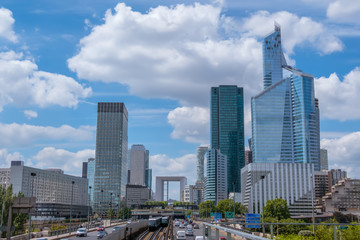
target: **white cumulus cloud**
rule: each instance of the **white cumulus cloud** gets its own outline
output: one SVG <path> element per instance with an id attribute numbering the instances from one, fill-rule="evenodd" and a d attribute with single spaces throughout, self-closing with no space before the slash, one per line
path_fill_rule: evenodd
<path id="1" fill-rule="evenodd" d="M 94 127 L 86 126 L 82 126 L 78 128 L 75 128 L 68 125 L 63 125 L 59 127 L 45 126 L 39 126 L 24 124 L 13 123 L 11 124 L 6 124 L 0 123 L 0 146 L 7 147 L 14 147 L 30 146 L 38 142 L 46 140 L 62 140 L 81 141 L 85 140 L 94 139 Z"/>
<path id="2" fill-rule="evenodd" d="M 248 35 L 253 36 L 263 37 L 273 29 L 274 21 L 275 21 L 281 25 L 282 37 L 282 46 L 288 54 L 292 54 L 296 46 L 300 46 L 306 44 L 310 44 L 319 51 L 324 54 L 328 54 L 334 52 L 343 50 L 343 45 L 340 39 L 333 34 L 321 23 L 315 21 L 308 17 L 300 17 L 292 13 L 285 11 L 270 13 L 266 11 L 260 11 L 253 14 L 244 21 L 242 28 Z"/>
<path id="3" fill-rule="evenodd" d="M 153 176 L 186 176 L 189 184 L 194 184 L 196 180 L 196 154 L 187 154 L 183 156 L 176 158 L 172 158 L 164 154 L 159 154 L 150 156 L 150 168 L 152 168 Z"/>
<path id="4" fill-rule="evenodd" d="M 33 118 L 37 118 L 38 117 L 38 113 L 34 111 L 30 110 L 25 110 L 24 112 L 25 116 L 29 119 Z"/>
<path id="5" fill-rule="evenodd" d="M 360 155 L 360 147 L 359 149 L 360 141 L 360 132 L 354 132 L 344 136 L 340 138 L 330 139 L 321 139 L 321 147 L 328 150 L 329 168 L 340 168 L 346 170 L 348 173 L 348 177 L 356 178 L 358 173 L 360 172 L 360 167 L 359 163 Z"/>
<path id="6" fill-rule="evenodd" d="M 360 17 L 359 19 L 360 11 L 360 1 L 356 0 L 337 0 L 330 3 L 327 9 L 327 17 L 331 20 L 335 22 L 360 24 Z"/>
<path id="7" fill-rule="evenodd" d="M 208 108 L 196 107 L 179 107 L 169 112 L 168 117 L 168 122 L 172 125 L 174 129 L 170 136 L 176 139 L 183 139 L 188 142 L 203 144 L 209 144 L 210 120 L 210 113 Z"/>
<path id="8" fill-rule="evenodd" d="M 356 66 L 356 68 L 346 75 L 345 75 L 343 80 L 340 80 L 336 73 L 331 74 L 328 78 L 322 77 L 315 79 L 315 89 L 317 98 L 319 98 L 319 102 L 321 114 L 321 117 L 332 119 L 340 120 L 342 121 L 356 119 L 360 119 L 360 111 L 358 111 L 358 104 L 360 101 L 360 68 Z"/>
<path id="9" fill-rule="evenodd" d="M 91 94 L 92 90 L 83 86 L 72 78 L 62 75 L 37 70 L 37 65 L 29 59 L 25 59 L 22 53 L 16 53 L 12 51 L 0 52 L 0 112 L 6 104 L 12 103 L 19 105 L 34 104 L 43 107 L 54 105 L 59 105 L 65 107 L 76 107 L 79 101 L 79 99 L 89 97 Z"/>
<path id="10" fill-rule="evenodd" d="M 18 37 L 17 36 L 13 30 L 13 25 L 15 21 L 13 17 L 12 16 L 12 12 L 9 10 L 5 8 L 1 7 L 0 10 L 0 38 L 4 38 L 8 40 L 9 41 L 14 42 L 14 43 L 18 41 Z"/>
<path id="11" fill-rule="evenodd" d="M 261 67 L 261 45 L 255 38 L 240 38 L 222 37 L 223 27 L 226 22 L 226 17 L 222 16 L 220 7 L 209 5 L 196 4 L 187 6 L 181 5 L 170 7 L 159 6 L 151 9 L 144 14 L 135 11 L 121 2 L 115 7 L 114 12 L 107 11 L 102 25 L 95 26 L 90 34 L 81 40 L 79 53 L 68 61 L 69 68 L 77 73 L 78 77 L 92 81 L 115 82 L 128 85 L 130 93 L 143 97 L 152 98 L 169 98 L 177 100 L 185 106 L 207 106 L 210 87 L 222 84 L 234 84 L 245 87 L 247 91 L 255 93 L 254 89 L 260 90 Z"/>
<path id="12" fill-rule="evenodd" d="M 76 152 L 72 152 L 62 149 L 57 149 L 53 147 L 46 147 L 37 153 L 29 162 L 34 167 L 43 169 L 46 168 L 59 168 L 63 170 L 67 174 L 81 176 L 82 170 L 82 162 L 87 162 L 88 158 L 95 157 L 95 150 L 89 149 L 80 150 Z"/>
<path id="13" fill-rule="evenodd" d="M 18 160 L 24 160 L 24 156 L 19 153 L 20 152 L 9 153 L 7 149 L 3 148 L 4 149 L 0 149 L 0 168 L 8 168 L 10 167 L 11 161 Z"/>

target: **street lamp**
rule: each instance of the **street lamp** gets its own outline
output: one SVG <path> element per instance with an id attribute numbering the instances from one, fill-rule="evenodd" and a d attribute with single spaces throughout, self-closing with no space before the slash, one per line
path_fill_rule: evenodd
<path id="1" fill-rule="evenodd" d="M 88 214 L 88 229 L 90 229 L 90 214 L 91 200 L 91 192 L 92 186 L 89 186 L 89 199 Z"/>
<path id="2" fill-rule="evenodd" d="M 36 173 L 31 172 L 30 175 L 32 177 L 31 192 L 31 197 L 33 197 L 34 180 L 34 179 L 36 175 Z M 30 240 L 31 238 L 31 214 L 29 211 L 29 219 L 28 234 L 28 239 Z"/>
<path id="3" fill-rule="evenodd" d="M 263 234 L 265 234 L 265 230 L 264 219 L 264 198 L 265 200 L 264 193 L 264 180 L 265 176 L 263 175 L 261 176 L 262 182 L 261 180 L 262 184 L 262 228 Z"/>
<path id="4" fill-rule="evenodd" d="M 104 190 L 102 188 L 101 191 L 101 198 L 100 207 L 101 205 L 100 209 L 101 213 L 101 216 L 102 218 L 104 213 L 103 212 L 103 204 L 102 206 L 103 202 L 103 194 Z"/>
<path id="5" fill-rule="evenodd" d="M 70 210 L 70 214 L 69 229 L 69 234 L 71 234 L 71 230 L 72 214 L 72 210 L 73 194 L 73 188 L 75 181 L 70 182 L 72 183 L 71 196 Z"/>

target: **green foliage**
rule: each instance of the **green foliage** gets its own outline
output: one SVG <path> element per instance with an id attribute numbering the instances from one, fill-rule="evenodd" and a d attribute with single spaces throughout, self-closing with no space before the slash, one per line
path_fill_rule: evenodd
<path id="1" fill-rule="evenodd" d="M 185 216 L 188 216 L 189 214 L 190 218 L 192 216 L 192 212 L 194 211 L 190 210 L 187 210 L 185 214 Z"/>
<path id="2" fill-rule="evenodd" d="M 157 207 L 162 207 L 164 208 L 168 205 L 166 201 L 147 201 L 146 200 L 145 205 Z"/>
<path id="3" fill-rule="evenodd" d="M 123 219 L 128 219 L 132 217 L 131 213 L 131 209 L 127 207 L 125 207 L 121 209 L 118 213 L 118 218 Z"/>
<path id="4" fill-rule="evenodd" d="M 338 235 L 341 235 L 341 239 L 344 240 L 358 240 L 360 237 L 360 226 L 356 225 L 352 225 L 348 226 L 348 229 L 339 231 Z"/>
<path id="5" fill-rule="evenodd" d="M 265 217 L 271 217 L 275 218 L 279 220 L 284 219 L 286 219 L 290 217 L 290 215 L 286 200 L 278 198 L 277 199 L 271 200 L 267 200 L 266 204 L 264 207 L 264 213 Z"/>
<path id="6" fill-rule="evenodd" d="M 107 214 L 108 218 L 112 219 L 115 215 L 115 210 L 111 208 L 109 209 L 108 210 Z"/>
<path id="7" fill-rule="evenodd" d="M 290 234 L 292 235 L 281 235 L 277 236 L 276 240 L 315 240 L 315 237 L 311 236 L 301 236 L 294 234 Z"/>
<path id="8" fill-rule="evenodd" d="M 320 225 L 316 225 L 315 228 L 315 239 L 318 240 L 326 240 L 333 239 L 333 228 L 332 226 Z"/>
<path id="9" fill-rule="evenodd" d="M 5 186 L 0 185 L 0 214 L 3 207 L 4 207 L 4 213 L 2 217 L 2 221 L 4 226 L 8 225 L 7 224 L 8 217 L 9 213 L 9 209 L 13 202 L 13 198 L 16 197 L 24 197 L 24 194 L 20 193 L 16 195 L 13 195 L 13 188 L 11 184 L 6 190 Z M 11 225 L 15 227 L 15 231 L 13 234 L 15 235 L 23 233 L 25 230 L 24 224 L 26 223 L 28 216 L 27 214 L 13 214 L 12 221 Z M 1 237 L 5 237 L 7 232 L 3 232 L 1 236 Z M 4 202 L 4 206 L 1 205 L 3 205 Z"/>
<path id="10" fill-rule="evenodd" d="M 298 235 L 301 236 L 314 236 L 314 233 L 312 231 L 306 230 L 303 230 L 299 231 Z"/>
<path id="11" fill-rule="evenodd" d="M 199 213 L 201 217 L 210 217 L 210 213 L 216 211 L 216 208 L 214 202 L 210 200 L 209 200 L 202 202 L 199 206 Z"/>
<path id="12" fill-rule="evenodd" d="M 220 200 L 216 206 L 216 211 L 223 214 L 222 215 L 224 218 L 225 216 L 225 212 L 233 212 L 234 206 L 234 201 L 231 199 L 226 199 L 224 200 Z"/>
<path id="13" fill-rule="evenodd" d="M 68 228 L 66 226 L 62 225 L 53 224 L 52 226 L 51 224 L 50 231 L 53 231 L 65 229 Z"/>
<path id="14" fill-rule="evenodd" d="M 285 235 L 294 235 L 298 234 L 301 230 L 308 230 L 308 226 L 304 225 L 285 225 L 281 224 L 277 225 L 276 223 L 306 223 L 304 221 L 300 220 L 296 220 L 288 218 L 289 219 L 283 219 L 278 221 L 276 218 L 272 217 L 265 217 L 265 223 L 275 223 L 273 226 L 273 229 L 275 233 L 277 233 Z M 270 232 L 270 225 L 267 225 L 266 228 L 266 232 Z"/>

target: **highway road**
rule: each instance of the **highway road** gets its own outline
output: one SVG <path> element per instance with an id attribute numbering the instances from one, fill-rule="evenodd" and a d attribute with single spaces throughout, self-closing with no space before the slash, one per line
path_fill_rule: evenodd
<path id="1" fill-rule="evenodd" d="M 186 239 L 189 240 L 194 240 L 196 236 L 203 236 L 203 225 L 199 223 L 199 229 L 193 229 L 194 231 L 194 236 L 186 236 Z M 177 231 L 183 230 L 181 231 L 186 231 L 186 228 L 181 228 L 174 226 L 174 236 L 176 240 L 176 235 Z M 212 239 L 212 240 L 215 239 L 215 230 L 213 229 L 211 233 Z M 219 233 L 219 237 L 226 237 L 226 235 Z M 175 222 L 176 221 L 173 221 L 173 225 Z"/>
<path id="2" fill-rule="evenodd" d="M 67 238 L 61 238 L 63 239 L 76 240 L 74 239 L 81 240 L 97 240 L 97 234 L 98 232 L 97 231 L 87 232 L 87 237 L 78 237 L 74 236 Z M 104 230 L 109 234 L 111 234 L 114 226 L 110 227 L 109 227 Z M 127 224 L 123 224 L 122 225 L 118 225 L 118 226 L 122 226 Z"/>

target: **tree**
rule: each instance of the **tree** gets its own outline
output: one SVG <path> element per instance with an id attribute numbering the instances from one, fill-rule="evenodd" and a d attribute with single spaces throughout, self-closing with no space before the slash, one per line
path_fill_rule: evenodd
<path id="1" fill-rule="evenodd" d="M 199 212 L 200 216 L 205 217 L 209 217 L 211 212 L 215 212 L 216 210 L 216 208 L 214 202 L 210 200 L 209 200 L 202 202 L 199 206 Z"/>
<path id="2" fill-rule="evenodd" d="M 267 200 L 266 204 L 264 207 L 264 213 L 265 217 L 271 217 L 275 218 L 279 220 L 284 219 L 286 219 L 290 217 L 290 215 L 286 200 L 278 198 L 277 199 L 271 200 Z"/>
<path id="3" fill-rule="evenodd" d="M 2 217 L 3 223 L 6 227 L 9 213 L 9 209 L 11 206 L 13 202 L 13 198 L 16 197 L 24 197 L 24 194 L 20 193 L 16 195 L 13 195 L 13 193 L 12 189 L 13 189 L 12 185 L 6 188 L 5 187 L 0 185 L 0 215 L 3 206 L 2 205 L 4 202 L 4 213 Z M 15 227 L 15 230 L 14 234 L 18 234 L 23 233 L 25 229 L 24 225 L 28 219 L 27 214 L 13 214 L 12 221 L 11 225 Z M 2 237 L 6 237 L 6 232 L 2 232 L 1 238 Z"/>
<path id="4" fill-rule="evenodd" d="M 244 214 L 248 213 L 248 210 L 246 206 L 240 203 L 236 202 L 235 205 L 235 214 L 246 215 Z"/>
<path id="5" fill-rule="evenodd" d="M 118 213 L 118 218 L 122 219 L 125 220 L 123 219 L 128 219 L 132 217 L 131 210 L 131 209 L 127 207 L 123 207 Z"/>
<path id="6" fill-rule="evenodd" d="M 231 199 L 227 199 L 223 200 L 220 200 L 217 205 L 216 207 L 216 211 L 220 213 L 222 213 L 223 217 L 225 216 L 225 212 L 233 212 L 234 210 L 234 201 Z M 242 215 L 248 212 L 247 207 L 243 205 L 240 203 L 235 203 L 235 214 L 240 214 Z"/>

